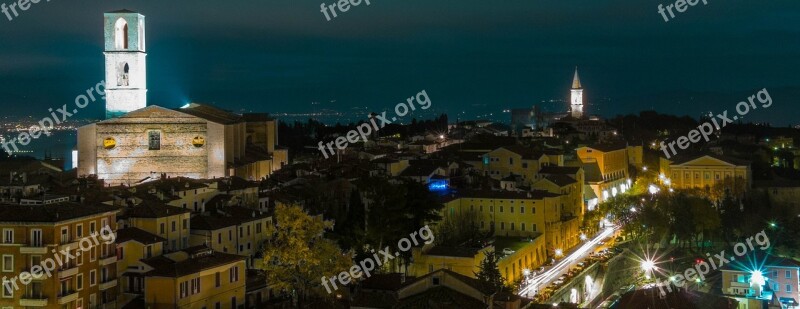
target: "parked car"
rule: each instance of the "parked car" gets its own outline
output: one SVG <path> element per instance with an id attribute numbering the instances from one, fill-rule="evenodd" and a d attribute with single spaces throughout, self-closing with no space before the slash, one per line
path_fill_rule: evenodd
<path id="1" fill-rule="evenodd" d="M 515 251 L 509 248 L 505 248 L 502 250 L 503 254 L 508 255 L 510 255 L 514 253 Z"/>

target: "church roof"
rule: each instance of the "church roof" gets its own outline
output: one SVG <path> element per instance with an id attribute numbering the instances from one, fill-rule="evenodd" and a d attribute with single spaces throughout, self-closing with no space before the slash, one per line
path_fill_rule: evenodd
<path id="1" fill-rule="evenodd" d="M 226 111 L 206 104 L 191 103 L 186 106 L 178 109 L 178 111 L 211 121 L 216 123 L 225 124 L 230 124 L 237 123 L 242 121 L 242 116 L 237 114 Z"/>
<path id="2" fill-rule="evenodd" d="M 576 67 L 574 76 L 573 80 L 572 89 L 580 89 L 582 88 L 579 77 L 577 67 Z"/>
<path id="3" fill-rule="evenodd" d="M 139 13 L 137 12 L 126 9 L 122 9 L 120 10 L 119 10 L 108 12 L 109 13 Z"/>

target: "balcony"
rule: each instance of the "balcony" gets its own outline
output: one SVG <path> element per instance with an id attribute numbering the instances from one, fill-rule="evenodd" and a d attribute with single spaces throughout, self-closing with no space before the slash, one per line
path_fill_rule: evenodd
<path id="1" fill-rule="evenodd" d="M 48 305 L 48 299 L 46 298 L 36 297 L 30 296 L 25 296 L 23 295 L 20 299 L 18 304 L 22 307 L 47 307 Z"/>
<path id="2" fill-rule="evenodd" d="M 74 301 L 78 299 L 79 293 L 76 291 L 70 291 L 72 292 L 65 293 L 59 296 L 58 299 L 58 304 L 61 305 L 67 304 Z"/>
<path id="3" fill-rule="evenodd" d="M 100 291 L 104 291 L 117 286 L 117 279 L 113 279 L 111 280 L 107 280 L 106 282 L 100 283 L 98 287 Z"/>
<path id="4" fill-rule="evenodd" d="M 730 282 L 730 287 L 733 288 L 750 288 L 750 283 L 744 282 L 739 282 L 734 281 Z"/>
<path id="5" fill-rule="evenodd" d="M 40 281 L 38 280 L 43 280 L 47 279 L 47 275 L 45 271 L 44 270 L 40 270 L 38 275 L 35 275 L 31 268 L 22 268 L 20 272 L 20 273 L 25 272 L 29 274 L 32 279 L 33 280 Z"/>
<path id="6" fill-rule="evenodd" d="M 76 275 L 79 271 L 79 267 L 75 265 L 71 266 L 68 266 L 72 268 L 70 268 L 62 270 L 59 270 L 59 279 L 63 279 L 72 276 Z"/>
<path id="7" fill-rule="evenodd" d="M 20 248 L 20 253 L 23 254 L 44 254 L 48 253 L 48 249 L 46 246 L 36 245 L 30 244 L 32 245 L 25 245 Z"/>
<path id="8" fill-rule="evenodd" d="M 106 266 L 117 262 L 117 256 L 115 255 L 111 255 L 111 256 L 104 258 L 103 258 L 99 261 L 99 265 L 102 266 Z"/>
<path id="9" fill-rule="evenodd" d="M 62 240 L 61 244 L 59 245 L 58 250 L 66 250 L 68 247 L 70 251 L 71 250 L 79 249 L 80 239 L 75 239 L 71 240 Z"/>

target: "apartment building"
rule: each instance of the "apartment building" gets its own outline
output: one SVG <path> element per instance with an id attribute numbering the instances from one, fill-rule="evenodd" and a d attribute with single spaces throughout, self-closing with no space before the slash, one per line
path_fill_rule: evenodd
<path id="1" fill-rule="evenodd" d="M 0 274 L 3 278 L 3 286 L 0 292 L 0 308 L 6 309 L 15 308 L 117 308 L 118 283 L 117 260 L 114 242 L 116 227 L 116 217 L 120 208 L 101 204 L 84 204 L 62 203 L 58 204 L 28 206 L 14 205 L 0 205 L 0 229 L 2 236 L 0 247 Z M 54 271 L 48 273 L 36 270 L 48 265 L 54 261 L 61 261 Z M 61 250 L 69 252 L 73 259 L 61 254 Z M 96 236 L 106 234 L 107 238 Z"/>
<path id="2" fill-rule="evenodd" d="M 162 255 L 164 246 L 167 241 L 165 238 L 159 236 L 134 227 L 118 229 L 116 243 L 117 261 L 117 272 L 120 277 L 120 282 L 119 286 L 120 292 L 119 304 L 125 304 L 139 297 L 144 295 L 144 275 L 148 267 L 141 261 Z"/>
<path id="3" fill-rule="evenodd" d="M 271 214 L 252 209 L 236 206 L 209 206 L 209 211 L 201 215 L 197 215 L 191 219 L 190 244 L 194 246 L 205 245 L 218 252 L 229 253 L 245 256 L 248 268 L 252 268 L 259 265 L 261 261 L 255 257 L 263 249 L 262 245 L 274 231 Z"/>
<path id="4" fill-rule="evenodd" d="M 160 201 L 154 200 L 142 200 L 139 204 L 126 208 L 124 212 L 120 215 L 120 223 L 123 228 L 135 227 L 150 233 L 166 239 L 164 250 L 168 252 L 176 251 L 189 247 L 190 225 L 190 210 L 167 205 Z"/>
<path id="5" fill-rule="evenodd" d="M 800 305 L 800 263 L 796 260 L 769 255 L 757 255 L 752 263 L 738 263 L 728 264 L 722 267 L 722 294 L 728 297 L 733 298 L 739 302 L 738 309 L 796 308 Z M 761 265 L 759 269 L 749 269 L 750 264 Z"/>
<path id="6" fill-rule="evenodd" d="M 513 236 L 534 238 L 540 235 L 545 235 L 544 247 L 542 254 L 546 256 L 554 256 L 558 249 L 565 253 L 571 247 L 569 239 L 580 235 L 577 224 L 570 229 L 566 228 L 574 218 L 562 216 L 561 194 L 557 194 L 538 190 L 527 192 L 497 191 L 464 191 L 454 192 L 443 197 L 444 206 L 442 215 L 445 221 L 450 216 L 463 212 L 476 212 L 480 221 L 476 223 L 481 231 L 489 231 L 495 236 Z"/>
<path id="7" fill-rule="evenodd" d="M 142 303 L 146 308 L 159 309 L 181 308 L 186 309 L 240 309 L 245 307 L 246 275 L 245 257 L 237 255 L 219 252 L 204 246 L 197 246 L 142 261 L 148 266 L 148 271 L 145 275 L 145 291 Z"/>

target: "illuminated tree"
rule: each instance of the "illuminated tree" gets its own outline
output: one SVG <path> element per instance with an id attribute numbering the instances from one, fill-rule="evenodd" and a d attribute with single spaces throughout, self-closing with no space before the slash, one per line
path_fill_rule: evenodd
<path id="1" fill-rule="evenodd" d="M 263 267 L 267 276 L 267 281 L 277 289 L 291 291 L 304 298 L 314 291 L 325 291 L 321 286 L 321 276 L 332 277 L 346 270 L 353 264 L 349 253 L 343 252 L 334 241 L 324 238 L 325 231 L 333 227 L 333 222 L 325 221 L 319 216 L 311 216 L 305 213 L 303 209 L 297 206 L 286 206 L 278 205 L 275 210 L 276 230 L 265 246 Z"/>

